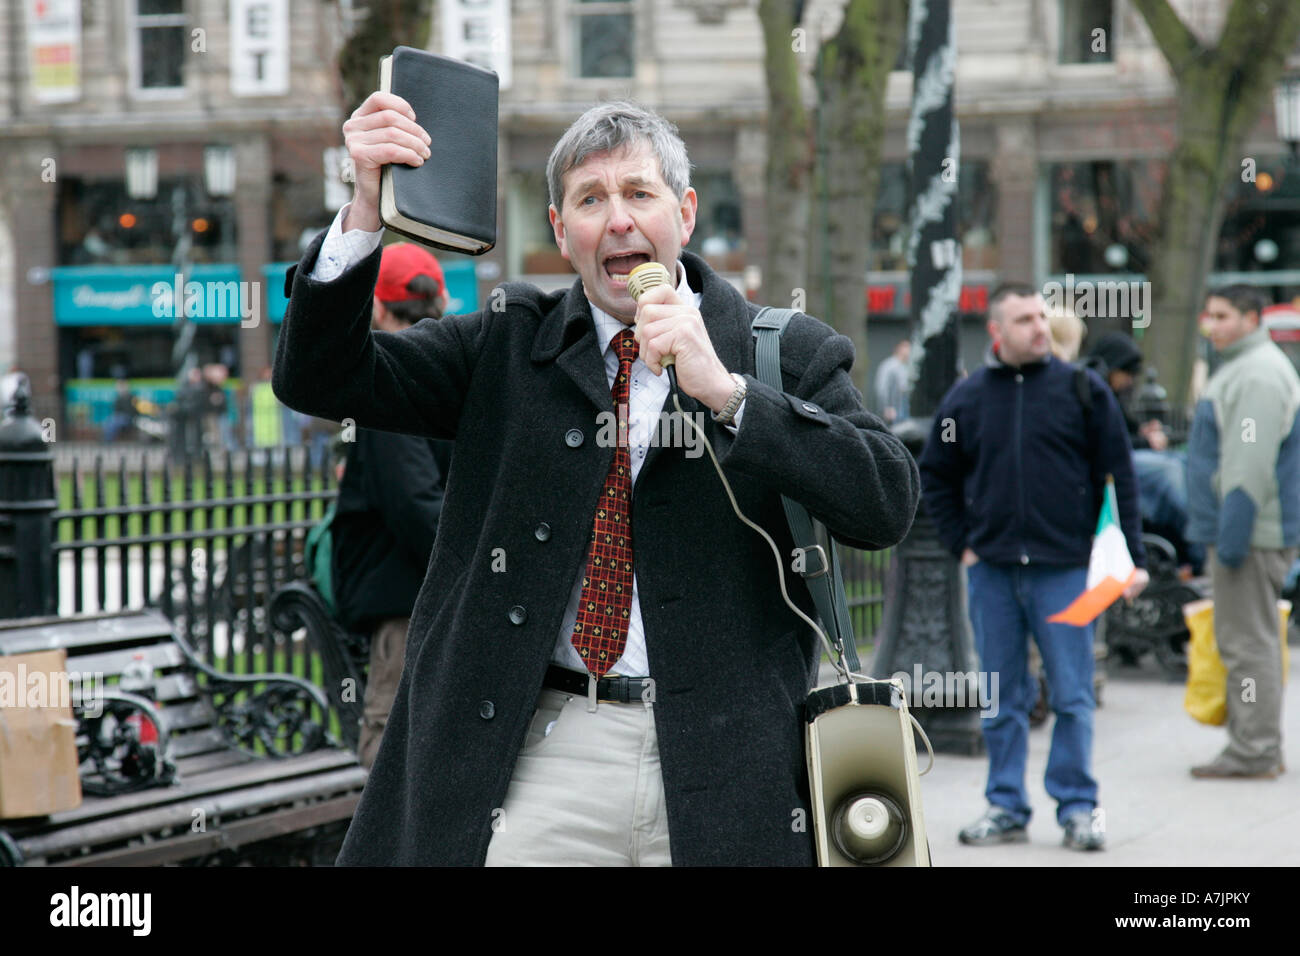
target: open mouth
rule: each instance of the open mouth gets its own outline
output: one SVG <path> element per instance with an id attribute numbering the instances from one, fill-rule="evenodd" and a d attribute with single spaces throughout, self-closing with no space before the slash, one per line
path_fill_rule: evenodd
<path id="1" fill-rule="evenodd" d="M 636 266 L 651 261 L 651 257 L 645 253 L 636 252 L 616 255 L 608 257 L 604 260 L 604 267 L 608 276 L 619 282 L 626 282 L 627 276 Z"/>

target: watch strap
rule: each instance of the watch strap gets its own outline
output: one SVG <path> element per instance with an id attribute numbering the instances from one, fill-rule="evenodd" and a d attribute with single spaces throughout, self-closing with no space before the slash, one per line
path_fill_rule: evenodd
<path id="1" fill-rule="evenodd" d="M 713 420 L 721 424 L 728 425 L 734 422 L 735 415 L 747 394 L 747 384 L 743 376 L 736 373 L 730 373 L 736 386 L 728 400 L 720 411 L 712 414 Z"/>

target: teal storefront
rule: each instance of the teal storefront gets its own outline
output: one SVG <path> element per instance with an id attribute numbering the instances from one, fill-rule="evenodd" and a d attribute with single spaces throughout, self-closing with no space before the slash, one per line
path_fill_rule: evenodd
<path id="1" fill-rule="evenodd" d="M 59 364 L 65 402 L 66 424 L 75 438 L 97 439 L 112 411 L 118 375 L 129 380 L 133 394 L 163 409 L 175 400 L 177 306 L 194 324 L 192 347 L 199 364 L 222 363 L 232 372 L 225 384 L 232 417 L 238 416 L 235 397 L 241 385 L 238 340 L 239 331 L 266 320 L 278 327 L 288 307 L 283 285 L 286 272 L 295 263 L 281 262 L 262 266 L 260 282 L 242 282 L 237 264 L 192 265 L 181 278 L 171 264 L 140 266 L 70 266 L 51 269 L 55 322 L 59 339 Z M 478 309 L 477 285 L 473 262 L 451 262 L 443 265 L 452 314 Z"/>

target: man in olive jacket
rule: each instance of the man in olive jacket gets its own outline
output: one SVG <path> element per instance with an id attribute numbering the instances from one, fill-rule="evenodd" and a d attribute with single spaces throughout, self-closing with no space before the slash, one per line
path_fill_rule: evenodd
<path id="1" fill-rule="evenodd" d="M 316 240 L 288 280 L 290 301 L 275 360 L 274 385 L 284 403 L 323 416 L 456 441 L 434 554 L 412 617 L 405 666 L 387 731 L 339 859 L 342 864 L 481 864 L 499 830 L 517 837 L 517 817 L 503 812 L 539 700 L 593 532 L 592 517 L 616 452 L 599 436 L 614 407 L 598 339 L 597 314 L 637 324 L 641 363 L 656 377 L 661 355 L 675 353 L 683 409 L 706 430 L 743 512 L 770 532 L 787 564 L 793 548 L 779 496 L 784 493 L 805 504 L 842 542 L 861 548 L 888 548 L 906 535 L 920 495 L 917 467 L 905 449 L 863 405 L 850 379 L 852 343 L 815 319 L 796 315 L 783 335 L 781 390 L 756 380 L 750 304 L 699 258 L 681 250 L 694 225 L 695 193 L 679 176 L 684 162 L 664 162 L 662 119 L 630 108 L 619 115 L 635 136 L 569 155 L 570 133 L 555 148 L 551 214 L 558 245 L 582 276 L 568 291 L 546 294 L 526 284 L 505 284 L 482 312 L 420 323 L 401 334 L 370 333 L 369 310 L 379 257 L 377 250 L 325 282 L 338 266 Z M 801 716 L 819 652 L 814 633 L 782 602 L 774 556 L 766 544 L 736 518 L 708 456 L 662 441 L 647 449 L 631 494 L 635 573 L 662 787 L 647 798 L 666 808 L 666 838 L 673 865 L 810 865 L 814 862 Z M 384 162 L 422 163 L 429 142 L 403 99 L 376 92 L 343 127 L 357 172 L 355 197 L 330 232 L 345 237 L 377 231 L 377 171 Z M 678 271 L 678 292 L 664 285 L 633 303 L 622 284 L 631 262 L 651 257 Z M 743 414 L 728 425 L 713 420 L 727 399 L 718 389 L 743 395 Z M 807 588 L 786 566 L 790 595 L 809 616 L 815 614 Z M 555 862 L 589 859 L 556 844 Z M 571 128 L 592 133 L 595 108 Z M 598 706 L 637 709 L 642 701 Z"/>

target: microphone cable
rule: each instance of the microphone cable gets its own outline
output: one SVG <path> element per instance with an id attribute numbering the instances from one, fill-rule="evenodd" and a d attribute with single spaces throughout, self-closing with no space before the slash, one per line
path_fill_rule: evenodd
<path id="1" fill-rule="evenodd" d="M 673 355 L 664 355 L 659 362 L 668 375 L 673 406 L 682 419 L 695 433 L 705 447 L 735 514 L 741 522 L 755 531 L 767 542 L 776 562 L 780 590 L 783 601 L 794 613 L 814 630 L 833 664 L 845 682 L 852 686 L 855 678 L 865 682 L 877 682 L 874 678 L 850 670 L 844 662 L 842 649 L 835 647 L 822 627 L 794 603 L 788 593 L 784 572 L 784 562 L 776 544 L 766 530 L 743 514 L 712 446 L 704 432 L 682 408 Z M 639 300 L 641 295 L 650 288 L 671 283 L 669 271 L 659 262 L 651 261 L 637 266 L 628 274 L 627 287 L 634 300 Z M 930 764 L 917 775 L 922 777 L 934 767 L 934 752 L 929 739 L 909 708 L 908 715 L 912 725 L 923 741 L 929 754 Z"/>
<path id="2" fill-rule="evenodd" d="M 794 603 L 788 593 L 784 571 L 784 561 L 775 542 L 765 529 L 750 519 L 742 512 L 713 448 L 704 432 L 682 408 L 678 394 L 675 389 L 671 394 L 674 407 L 683 420 L 695 433 L 707 451 L 732 507 L 739 520 L 759 534 L 767 543 L 772 552 L 777 566 L 779 587 L 783 601 L 794 613 L 815 631 L 831 661 L 846 683 L 852 684 L 855 679 L 865 682 L 876 683 L 877 679 L 848 669 L 843 660 L 843 653 L 832 644 L 823 628 Z M 917 776 L 924 776 L 934 768 L 935 754 L 929 738 L 909 708 L 908 717 L 916 733 L 921 737 L 929 756 L 929 763 L 924 771 L 919 771 Z"/>

